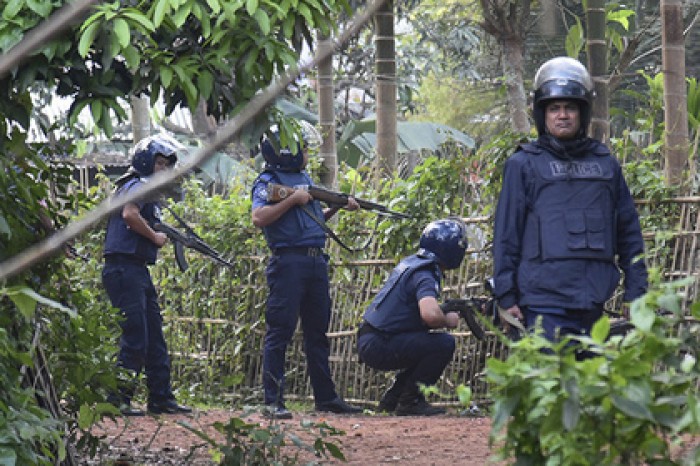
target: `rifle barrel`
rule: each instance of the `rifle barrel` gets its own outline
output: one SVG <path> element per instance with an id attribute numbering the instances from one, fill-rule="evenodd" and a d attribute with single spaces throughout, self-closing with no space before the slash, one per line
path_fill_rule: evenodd
<path id="1" fill-rule="evenodd" d="M 322 188 L 314 186 L 310 186 L 307 191 L 316 199 L 330 204 L 334 204 L 343 206 L 347 204 L 350 195 L 332 191 Z M 389 210 L 386 206 L 370 201 L 358 198 L 353 196 L 360 207 L 366 210 L 372 210 L 396 217 L 409 219 L 410 216 L 402 213 Z"/>

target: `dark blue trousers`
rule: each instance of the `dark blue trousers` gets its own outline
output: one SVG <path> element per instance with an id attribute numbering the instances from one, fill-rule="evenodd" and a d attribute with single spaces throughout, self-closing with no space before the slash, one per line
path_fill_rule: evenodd
<path id="1" fill-rule="evenodd" d="M 394 370 L 402 371 L 398 375 L 395 384 L 400 386 L 399 392 L 418 393 L 417 384 L 435 385 L 446 367 L 452 359 L 455 349 L 455 339 L 450 333 L 419 331 L 415 332 L 394 334 L 374 332 L 365 333 L 358 337 L 358 349 L 360 360 L 372 368 L 385 371 Z"/>
<path id="2" fill-rule="evenodd" d="M 593 309 L 589 310 L 573 309 L 568 309 L 545 307 L 527 307 L 523 309 L 526 328 L 530 329 L 534 329 L 537 324 L 538 319 L 540 319 L 544 337 L 551 342 L 556 342 L 568 335 L 590 335 L 592 327 L 598 319 L 600 319 L 603 313 L 603 309 Z M 579 349 L 577 352 L 577 359 L 583 359 L 593 356 L 588 352 Z M 578 343 L 572 342 L 573 346 Z"/>
<path id="3" fill-rule="evenodd" d="M 304 350 L 315 401 L 319 403 L 330 401 L 337 396 L 330 372 L 329 361 L 330 346 L 326 334 L 329 327 L 331 311 L 331 301 L 329 291 L 328 260 L 326 256 L 310 256 L 294 254 L 271 256 L 266 270 L 266 274 L 269 291 L 266 313 L 266 333 L 264 343 L 263 374 L 264 404 L 284 404 L 285 359 L 287 347 L 291 341 L 299 319 L 303 333 Z"/>
<path id="4" fill-rule="evenodd" d="M 106 263 L 102 272 L 102 281 L 113 306 L 120 309 L 124 319 L 121 323 L 120 351 L 118 357 L 118 364 L 136 374 L 145 369 L 149 401 L 160 402 L 173 398 L 170 379 L 170 361 L 162 329 L 162 315 L 157 299 L 157 294 L 148 269 L 145 265 L 133 264 L 114 264 Z M 130 401 L 128 392 L 125 397 Z"/>

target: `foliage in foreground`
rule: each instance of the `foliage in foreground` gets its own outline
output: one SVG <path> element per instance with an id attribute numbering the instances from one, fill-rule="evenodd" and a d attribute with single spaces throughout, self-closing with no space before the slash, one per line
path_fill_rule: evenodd
<path id="1" fill-rule="evenodd" d="M 683 436 L 700 434 L 700 405 L 697 386 L 700 375 L 697 352 L 700 347 L 700 302 L 691 306 L 695 322 L 683 320 L 677 288 L 688 285 L 688 281 L 660 285 L 632 304 L 631 320 L 635 328 L 626 335 L 609 337 L 610 321 L 605 316 L 594 326 L 591 338 L 580 338 L 580 343 L 599 356 L 577 363 L 573 349 L 564 342 L 552 346 L 540 335 L 529 336 L 511 345 L 510 356 L 504 361 L 489 359 L 487 369 L 494 406 L 491 444 L 497 446 L 501 458 L 515 460 L 515 465 L 658 465 L 697 464 L 700 459 L 700 447 L 689 453 L 689 457 L 678 459 L 678 450 L 682 448 Z M 656 309 L 672 311 L 661 316 Z M 544 349 L 552 350 L 552 354 L 543 354 Z"/>
<path id="2" fill-rule="evenodd" d="M 344 431 L 338 430 L 324 422 L 315 422 L 308 420 L 300 420 L 301 430 L 313 439 L 312 445 L 291 430 L 291 425 L 272 421 L 266 427 L 256 423 L 249 423 L 238 417 L 231 417 L 228 423 L 217 422 L 212 425 L 226 439 L 221 442 L 183 421 L 177 423 L 195 434 L 208 444 L 213 458 L 217 464 L 228 466 L 255 465 L 289 465 L 298 464 L 300 451 L 312 452 L 318 458 L 328 459 L 332 458 L 345 460 L 343 453 L 336 444 L 326 438 L 345 435 Z"/>

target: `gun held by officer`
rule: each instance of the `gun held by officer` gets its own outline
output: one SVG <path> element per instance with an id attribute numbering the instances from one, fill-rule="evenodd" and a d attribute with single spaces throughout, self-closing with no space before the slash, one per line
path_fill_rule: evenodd
<path id="1" fill-rule="evenodd" d="M 324 202 L 330 206 L 343 206 L 347 204 L 350 195 L 325 189 L 317 186 L 303 186 L 291 187 L 274 183 L 268 183 L 268 189 L 267 200 L 270 202 L 278 202 L 283 200 L 288 197 L 298 189 L 306 190 L 315 199 Z M 390 210 L 386 206 L 376 203 L 354 197 L 361 209 L 374 211 L 381 215 L 384 215 L 396 218 L 407 219 L 412 217 L 406 214 Z"/>

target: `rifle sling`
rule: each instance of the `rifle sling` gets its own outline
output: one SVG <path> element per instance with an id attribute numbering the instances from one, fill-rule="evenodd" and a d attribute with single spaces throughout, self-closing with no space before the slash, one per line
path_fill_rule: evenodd
<path id="1" fill-rule="evenodd" d="M 324 231 L 324 232 L 343 248 L 350 252 L 359 252 L 367 248 L 372 239 L 372 235 L 368 238 L 366 242 L 362 247 L 358 248 L 352 248 L 348 246 L 327 226 L 325 222 L 317 217 L 306 205 L 301 205 L 301 209 L 315 221 Z"/>

